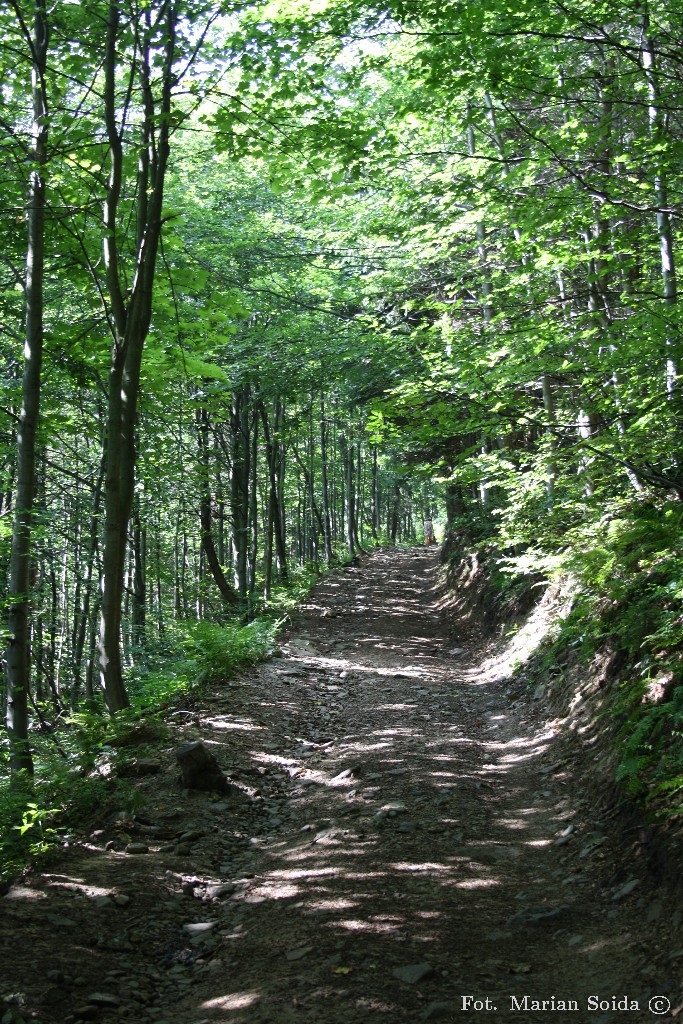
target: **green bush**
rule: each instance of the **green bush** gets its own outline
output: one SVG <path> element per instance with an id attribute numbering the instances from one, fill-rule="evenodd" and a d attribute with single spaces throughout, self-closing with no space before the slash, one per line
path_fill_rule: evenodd
<path id="1" fill-rule="evenodd" d="M 279 625 L 278 621 L 262 617 L 246 625 L 229 625 L 221 626 L 206 622 L 197 623 L 191 630 L 188 652 L 196 667 L 195 681 L 200 685 L 219 683 L 227 680 L 239 669 L 256 663 L 273 650 L 275 633 Z"/>

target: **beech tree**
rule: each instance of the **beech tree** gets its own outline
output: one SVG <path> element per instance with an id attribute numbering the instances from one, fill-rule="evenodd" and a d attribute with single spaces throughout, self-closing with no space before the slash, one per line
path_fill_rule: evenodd
<path id="1" fill-rule="evenodd" d="M 31 22 L 18 2 L 11 3 L 15 24 L 13 33 L 26 57 L 25 66 L 30 68 L 31 120 L 30 142 L 25 146 L 28 183 L 26 214 L 28 230 L 24 287 L 25 302 L 24 361 L 20 410 L 17 423 L 16 441 L 17 447 L 14 516 L 10 560 L 8 643 L 6 660 L 7 704 L 6 720 L 11 752 L 11 767 L 16 779 L 33 774 L 33 763 L 28 741 L 29 657 L 29 605 L 32 520 L 36 474 L 36 438 L 39 416 L 43 344 L 45 236 L 49 117 L 47 88 L 48 22 L 44 0 L 36 0 Z"/>

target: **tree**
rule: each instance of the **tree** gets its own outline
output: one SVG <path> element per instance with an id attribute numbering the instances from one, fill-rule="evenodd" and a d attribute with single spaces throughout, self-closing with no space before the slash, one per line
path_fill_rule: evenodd
<path id="1" fill-rule="evenodd" d="M 35 492 L 36 436 L 39 421 L 44 309 L 43 299 L 46 203 L 46 174 L 49 119 L 46 76 L 48 49 L 48 19 L 44 0 L 36 0 L 32 28 L 28 25 L 18 2 L 11 3 L 20 35 L 30 55 L 32 108 L 31 143 L 27 154 L 29 189 L 27 208 L 28 236 L 25 279 L 25 330 L 22 399 L 17 428 L 16 489 L 14 503 L 14 521 L 10 559 L 10 572 L 7 665 L 7 730 L 11 746 L 11 766 L 16 778 L 33 775 L 33 766 L 28 737 L 28 700 L 30 681 L 29 655 L 30 560 L 32 533 L 32 512 Z"/>

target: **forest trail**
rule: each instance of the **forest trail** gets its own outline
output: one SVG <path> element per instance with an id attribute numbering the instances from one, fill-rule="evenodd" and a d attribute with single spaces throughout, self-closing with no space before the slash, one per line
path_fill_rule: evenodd
<path id="1" fill-rule="evenodd" d="M 457 1021 L 559 1021 L 562 1001 L 578 1003 L 569 1020 L 591 1022 L 673 1020 L 647 1009 L 652 995 L 682 1001 L 663 930 L 681 926 L 640 867 L 629 873 L 621 835 L 591 806 L 552 725 L 528 697 L 512 701 L 505 653 L 464 632 L 444 614 L 437 552 L 417 549 L 379 552 L 322 580 L 282 641 L 282 654 L 224 687 L 216 688 L 181 720 L 161 773 L 139 783 L 147 802 L 134 819 L 109 820 L 41 871 L 17 883 L 2 900 L 0 955 L 12 968 L 2 980 L 2 994 L 22 993 L 25 1005 L 44 1024 L 89 1020 L 176 1024 L 256 1024 Z M 210 745 L 224 769 L 244 787 L 244 799 L 233 800 L 180 789 L 172 751 L 177 743 L 199 737 Z M 612 997 L 638 1002 L 639 1010 L 612 1008 Z M 608 1001 L 609 1008 L 590 1009 L 590 996 Z M 489 1006 L 462 1008 L 468 995 Z M 553 1000 L 543 1011 L 530 1001 Z"/>

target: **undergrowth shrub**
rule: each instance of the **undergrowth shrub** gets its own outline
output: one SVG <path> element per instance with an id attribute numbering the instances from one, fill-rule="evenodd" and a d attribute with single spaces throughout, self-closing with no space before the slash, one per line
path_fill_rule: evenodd
<path id="1" fill-rule="evenodd" d="M 93 707 L 84 707 L 64 717 L 57 732 L 36 732 L 32 738 L 36 778 L 31 792 L 10 791 L 7 737 L 0 740 L 0 881 L 14 875 L 26 862 L 45 856 L 54 847 L 68 840 L 71 829 L 109 805 L 135 811 L 141 798 L 135 786 L 112 771 L 112 765 L 123 765 L 130 757 L 152 753 L 170 736 L 170 730 L 159 715 L 176 701 L 197 691 L 202 685 L 223 683 L 240 669 L 256 663 L 272 651 L 281 619 L 265 615 L 245 625 L 233 622 L 222 626 L 207 622 L 177 624 L 165 641 L 165 657 L 153 666 L 150 655 L 128 674 L 128 687 L 131 706 L 110 718 L 98 697 Z M 300 584 L 310 589 L 310 580 Z"/>
<path id="2" fill-rule="evenodd" d="M 195 682 L 199 685 L 219 683 L 228 679 L 236 670 L 256 663 L 273 650 L 276 631 L 279 625 L 278 620 L 262 617 L 246 625 L 218 625 L 207 622 L 200 622 L 193 626 L 190 633 L 187 649 L 194 666 Z"/>

